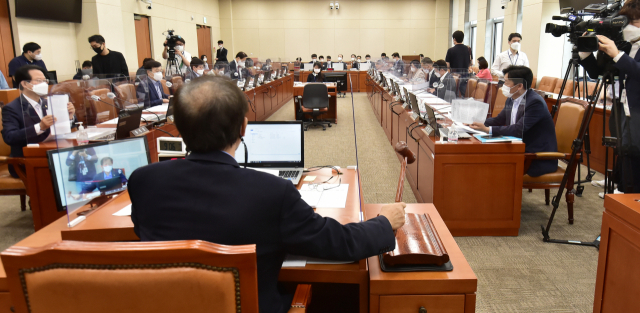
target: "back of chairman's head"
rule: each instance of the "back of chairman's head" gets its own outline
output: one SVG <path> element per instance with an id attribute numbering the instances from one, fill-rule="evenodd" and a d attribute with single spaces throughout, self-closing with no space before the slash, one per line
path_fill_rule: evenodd
<path id="1" fill-rule="evenodd" d="M 511 80 L 516 84 L 525 83 L 525 89 L 529 89 L 532 85 L 533 78 L 533 74 L 530 68 L 526 66 L 515 65 L 511 65 L 502 71 L 507 76 L 506 79 Z"/>
<path id="2" fill-rule="evenodd" d="M 236 144 L 241 137 L 241 132 L 245 122 L 245 116 L 248 110 L 247 100 L 245 95 L 232 80 L 225 77 L 207 75 L 193 80 L 188 84 L 183 85 L 176 94 L 176 100 L 174 106 L 174 122 L 184 141 L 188 150 L 194 152 L 209 152 L 226 149 Z"/>

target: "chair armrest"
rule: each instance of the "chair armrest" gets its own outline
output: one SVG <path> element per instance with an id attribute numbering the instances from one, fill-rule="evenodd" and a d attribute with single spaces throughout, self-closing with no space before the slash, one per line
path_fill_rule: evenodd
<path id="1" fill-rule="evenodd" d="M 289 309 L 288 313 L 305 313 L 311 300 L 311 284 L 299 284 L 296 289 L 290 310 Z"/>
<path id="2" fill-rule="evenodd" d="M 543 159 L 541 160 L 548 159 L 563 159 L 568 157 L 565 153 L 557 152 L 540 152 L 536 153 L 532 153 L 532 155 L 536 157 L 533 159 Z M 528 157 L 526 153 L 525 157 Z"/>
<path id="3" fill-rule="evenodd" d="M 16 172 L 25 185 L 27 187 L 27 183 L 26 174 L 22 167 L 23 166 L 25 165 L 25 159 L 23 158 L 16 158 L 10 157 L 6 159 L 6 163 L 13 165 Z"/>
<path id="4" fill-rule="evenodd" d="M 8 156 L 0 156 L 0 164 L 6 164 L 9 158 Z"/>

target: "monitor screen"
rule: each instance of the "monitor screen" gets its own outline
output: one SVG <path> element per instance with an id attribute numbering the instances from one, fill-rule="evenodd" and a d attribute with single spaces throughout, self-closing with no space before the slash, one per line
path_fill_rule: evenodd
<path id="1" fill-rule="evenodd" d="M 49 165 L 52 176 L 56 199 L 59 210 L 67 209 L 71 213 L 98 196 L 109 195 L 126 189 L 129 176 L 134 170 L 150 163 L 150 158 L 146 136 L 128 139 L 111 141 L 57 150 L 48 150 Z"/>
<path id="2" fill-rule="evenodd" d="M 291 122 L 249 122 L 244 137 L 244 142 L 247 146 L 248 158 L 247 166 L 268 167 L 303 167 L 304 159 L 304 147 L 303 140 L 304 138 L 301 120 Z M 244 164 L 245 152 L 244 145 L 240 144 L 235 154 L 236 161 L 240 164 Z"/>
<path id="3" fill-rule="evenodd" d="M 15 13 L 16 17 L 44 20 L 51 20 L 76 23 L 81 23 L 82 11 L 82 0 L 15 0 Z"/>

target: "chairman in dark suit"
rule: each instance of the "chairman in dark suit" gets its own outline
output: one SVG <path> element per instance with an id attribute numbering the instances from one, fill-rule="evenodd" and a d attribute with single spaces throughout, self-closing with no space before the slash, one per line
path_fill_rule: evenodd
<path id="1" fill-rule="evenodd" d="M 474 123 L 469 127 L 497 136 L 510 136 L 522 138 L 525 145 L 525 152 L 529 153 L 546 152 L 557 152 L 557 143 L 554 123 L 543 98 L 530 88 L 533 78 L 533 74 L 527 66 L 510 66 L 503 70 L 505 77 L 505 82 L 502 88 L 502 92 L 507 98 L 504 109 L 494 118 L 487 119 L 484 124 L 480 123 Z M 558 167 L 557 160 L 534 160 L 527 171 L 528 175 L 534 177 L 557 171 Z"/>
<path id="2" fill-rule="evenodd" d="M 147 77 L 141 81 L 137 88 L 137 96 L 140 101 L 144 103 L 144 107 L 147 108 L 163 104 L 164 103 L 169 103 L 169 95 L 164 93 L 161 80 L 163 79 L 162 63 L 153 60 L 145 63 L 144 67 L 147 73 Z"/>
<path id="3" fill-rule="evenodd" d="M 229 69 L 230 77 L 235 80 L 247 78 L 249 73 L 246 69 L 245 64 L 247 60 L 247 54 L 241 51 L 236 54 L 236 59 L 229 64 Z"/>
<path id="4" fill-rule="evenodd" d="M 102 168 L 102 172 L 96 174 L 91 182 L 86 182 L 83 189 L 83 193 L 87 193 L 91 192 L 97 188 L 99 188 L 98 183 L 110 179 L 119 178 L 120 183 L 120 187 L 127 184 L 128 181 L 122 169 L 114 169 L 113 166 L 114 160 L 110 157 L 103 157 L 100 162 Z"/>
<path id="5" fill-rule="evenodd" d="M 29 144 L 43 142 L 50 134 L 50 128 L 54 123 L 58 119 L 51 115 L 47 115 L 46 111 L 48 107 L 47 99 L 48 91 L 48 81 L 44 69 L 34 65 L 25 65 L 15 72 L 14 78 L 21 91 L 21 95 L 17 98 L 6 105 L 2 109 L 2 122 L 3 126 L 2 133 L 3 139 L 11 148 L 10 157 L 23 157 L 23 148 Z M 72 103 L 68 102 L 67 107 L 72 128 L 75 127 L 75 109 Z M 9 165 L 9 172 L 14 177 L 18 177 L 12 165 Z"/>
<path id="6" fill-rule="evenodd" d="M 218 48 L 216 52 L 216 59 L 215 57 L 216 63 L 220 63 L 223 64 L 228 63 L 227 56 L 228 50 L 223 46 L 223 42 L 224 41 L 220 40 L 218 42 Z"/>
<path id="7" fill-rule="evenodd" d="M 303 200 L 295 187 L 288 181 L 272 175 L 240 167 L 233 157 L 249 122 L 245 117 L 248 109 L 246 97 L 231 80 L 219 77 L 206 76 L 182 87 L 176 95 L 174 116 L 176 125 L 190 153 L 185 159 L 156 163 L 135 170 L 130 177 L 128 188 L 132 203 L 132 218 L 135 232 L 142 241 L 201 240 L 228 245 L 256 244 L 257 254 L 259 307 L 261 313 L 285 312 L 290 308 L 278 290 L 277 284 L 279 272 L 286 253 L 327 259 L 353 261 L 394 249 L 395 241 L 393 231 L 404 223 L 404 203 L 383 206 L 380 216 L 365 222 L 342 225 L 334 219 L 321 217 Z"/>

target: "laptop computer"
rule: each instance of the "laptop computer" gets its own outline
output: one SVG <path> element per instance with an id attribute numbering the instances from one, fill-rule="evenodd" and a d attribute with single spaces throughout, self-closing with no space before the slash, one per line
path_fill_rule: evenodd
<path id="1" fill-rule="evenodd" d="M 448 137 L 448 133 L 449 129 L 445 128 L 441 125 L 437 123 L 437 119 L 434 112 L 433 108 L 426 104 L 426 117 L 428 120 L 429 125 L 433 128 L 435 132 L 435 136 L 440 137 Z M 471 138 L 471 135 L 467 133 L 462 131 L 458 131 L 458 139 L 467 139 Z"/>
<path id="2" fill-rule="evenodd" d="M 89 138 L 90 141 L 107 141 L 117 139 L 127 138 L 130 136 L 130 132 L 136 129 L 140 126 L 142 115 L 143 108 L 132 110 L 122 110 L 119 112 L 117 124 L 115 131 L 109 133 L 105 135 L 101 134 L 96 138 Z"/>
<path id="3" fill-rule="evenodd" d="M 313 69 L 314 64 L 312 63 L 304 63 L 303 66 L 303 70 L 306 71 L 312 71 Z"/>
<path id="4" fill-rule="evenodd" d="M 259 170 L 261 169 L 278 171 L 278 176 L 291 181 L 293 184 L 297 185 L 302 177 L 304 164 L 304 142 L 303 121 L 261 121 L 259 122 L 249 122 L 245 133 L 244 142 L 246 144 L 247 160 L 245 162 L 245 149 L 243 144 L 240 144 L 235 154 L 236 161 L 241 165 Z"/>

